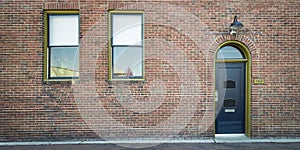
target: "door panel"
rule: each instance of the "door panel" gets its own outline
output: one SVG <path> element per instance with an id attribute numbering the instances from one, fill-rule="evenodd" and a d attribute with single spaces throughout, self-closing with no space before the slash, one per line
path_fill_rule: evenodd
<path id="1" fill-rule="evenodd" d="M 217 98 L 216 107 L 216 134 L 241 133 L 245 133 L 245 62 L 240 63 L 216 63 L 216 89 L 218 94 Z"/>

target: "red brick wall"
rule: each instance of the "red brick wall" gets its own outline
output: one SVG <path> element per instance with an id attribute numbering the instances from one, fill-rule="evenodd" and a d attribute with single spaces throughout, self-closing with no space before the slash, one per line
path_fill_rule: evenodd
<path id="1" fill-rule="evenodd" d="M 1 3 L 0 12 L 0 46 L 0 71 L 0 141 L 29 141 L 128 138 L 189 137 L 212 137 L 214 133 L 214 104 L 213 99 L 214 77 L 214 54 L 219 44 L 229 39 L 238 40 L 245 44 L 250 49 L 252 60 L 252 70 L 251 79 L 264 79 L 265 83 L 261 85 L 252 84 L 251 97 L 251 137 L 299 137 L 300 131 L 300 93 L 299 88 L 300 64 L 300 29 L 299 2 L 290 0 L 270 1 L 183 1 L 104 1 L 100 2 L 72 0 L 59 1 L 55 0 L 35 1 L 9 1 L 5 0 Z M 109 68 L 108 57 L 108 10 L 143 10 L 145 19 L 145 43 L 144 47 L 145 55 L 145 81 L 129 82 L 108 82 L 108 72 Z M 65 10 L 73 9 L 80 10 L 80 79 L 75 81 L 43 81 L 44 56 L 43 43 L 43 15 L 45 10 Z M 245 26 L 239 37 L 230 36 L 226 33 L 234 15 L 238 15 L 239 19 Z"/>

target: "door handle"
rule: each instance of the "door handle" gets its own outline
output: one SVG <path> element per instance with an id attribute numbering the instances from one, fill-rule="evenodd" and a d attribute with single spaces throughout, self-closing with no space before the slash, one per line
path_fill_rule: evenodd
<path id="1" fill-rule="evenodd" d="M 215 90 L 214 95 L 215 103 L 215 107 L 216 111 L 215 112 L 215 116 L 218 116 L 220 109 L 219 111 L 218 100 L 218 90 Z"/>
<path id="2" fill-rule="evenodd" d="M 216 103 L 218 100 L 218 90 L 215 90 L 214 96 L 215 100 Z"/>

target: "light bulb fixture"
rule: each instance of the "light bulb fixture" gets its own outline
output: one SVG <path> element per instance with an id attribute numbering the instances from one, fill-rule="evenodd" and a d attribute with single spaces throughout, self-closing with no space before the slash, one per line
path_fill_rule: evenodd
<path id="1" fill-rule="evenodd" d="M 237 20 L 237 16 L 235 16 L 234 19 L 233 23 L 231 23 L 230 28 L 230 35 L 233 35 L 238 33 L 241 29 L 242 28 L 245 26 L 240 22 Z"/>

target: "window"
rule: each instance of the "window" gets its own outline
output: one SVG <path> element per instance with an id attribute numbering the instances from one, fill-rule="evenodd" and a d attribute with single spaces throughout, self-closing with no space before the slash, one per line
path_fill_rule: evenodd
<path id="1" fill-rule="evenodd" d="M 46 11 L 45 14 L 45 79 L 70 79 L 79 77 L 79 18 L 78 11 Z"/>
<path id="2" fill-rule="evenodd" d="M 111 11 L 110 14 L 110 73 L 109 78 L 112 79 L 135 79 L 133 80 L 143 79 L 144 75 L 143 44 L 143 12 L 137 11 L 132 12 L 116 11 Z"/>
<path id="3" fill-rule="evenodd" d="M 236 100 L 232 99 L 228 99 L 224 100 L 224 102 L 223 107 L 226 108 L 236 108 Z"/>
<path id="4" fill-rule="evenodd" d="M 218 52 L 217 55 L 217 59 L 243 59 L 245 58 L 241 52 L 240 51 L 240 50 L 232 46 L 226 46 L 222 47 Z"/>
<path id="5" fill-rule="evenodd" d="M 236 82 L 232 80 L 226 80 L 228 81 L 224 81 L 224 88 L 236 88 Z"/>

